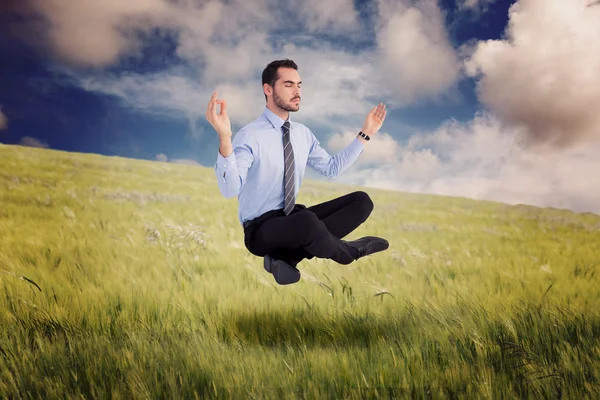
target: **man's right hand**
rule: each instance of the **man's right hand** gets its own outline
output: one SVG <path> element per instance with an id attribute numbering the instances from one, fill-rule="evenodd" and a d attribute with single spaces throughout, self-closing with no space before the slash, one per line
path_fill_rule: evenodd
<path id="1" fill-rule="evenodd" d="M 232 134 L 231 127 L 231 123 L 229 118 L 226 112 L 226 100 L 221 100 L 217 99 L 217 92 L 215 91 L 212 95 L 208 104 L 206 114 L 206 118 L 216 131 L 221 141 L 231 139 Z M 220 112 L 221 113 L 217 114 L 217 105 L 221 104 Z"/>

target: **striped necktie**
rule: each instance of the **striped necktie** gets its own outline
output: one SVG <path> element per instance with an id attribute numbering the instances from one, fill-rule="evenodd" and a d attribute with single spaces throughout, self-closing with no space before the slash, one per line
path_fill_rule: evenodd
<path id="1" fill-rule="evenodd" d="M 284 163 L 285 167 L 284 180 L 284 214 L 288 216 L 294 207 L 295 200 L 294 195 L 295 190 L 294 181 L 294 171 L 295 171 L 293 150 L 290 139 L 290 123 L 286 120 L 282 127 L 283 131 Z"/>

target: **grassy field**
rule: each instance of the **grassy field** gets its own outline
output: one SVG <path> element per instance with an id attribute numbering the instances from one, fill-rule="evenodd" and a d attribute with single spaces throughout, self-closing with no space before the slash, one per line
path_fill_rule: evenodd
<path id="1" fill-rule="evenodd" d="M 221 198 L 212 170 L 208 168 L 0 145 L 0 398 L 352 398 L 598 398 L 600 394 L 600 216 L 447 197 L 367 190 L 376 204 L 371 218 L 348 238 L 375 234 L 390 239 L 390 249 L 344 267 L 329 260 L 312 259 L 299 264 L 303 277 L 296 285 L 280 286 L 263 270 L 262 259 L 249 254 L 243 244 L 243 232 L 237 221 L 237 200 Z M 359 189 L 329 183 L 305 182 L 298 202 L 310 205 Z"/>

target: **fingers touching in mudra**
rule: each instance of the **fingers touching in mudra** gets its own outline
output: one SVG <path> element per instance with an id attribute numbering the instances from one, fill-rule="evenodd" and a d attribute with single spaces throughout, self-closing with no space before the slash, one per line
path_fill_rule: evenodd
<path id="1" fill-rule="evenodd" d="M 227 104 L 225 99 L 218 99 L 218 94 L 215 90 L 212 95 L 208 104 L 206 113 L 206 117 L 207 121 L 211 124 L 216 131 L 220 137 L 232 135 L 231 128 L 231 123 L 226 111 Z M 217 108 L 220 104 L 220 111 L 221 112 L 217 113 Z"/>

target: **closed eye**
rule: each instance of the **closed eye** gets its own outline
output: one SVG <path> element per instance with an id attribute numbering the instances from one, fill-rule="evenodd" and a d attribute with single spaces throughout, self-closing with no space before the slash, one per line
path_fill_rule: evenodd
<path id="1" fill-rule="evenodd" d="M 286 87 L 290 87 L 294 84 L 296 83 L 292 81 L 285 81 L 284 83 Z M 302 81 L 301 81 L 297 83 L 298 87 L 301 87 Z"/>

